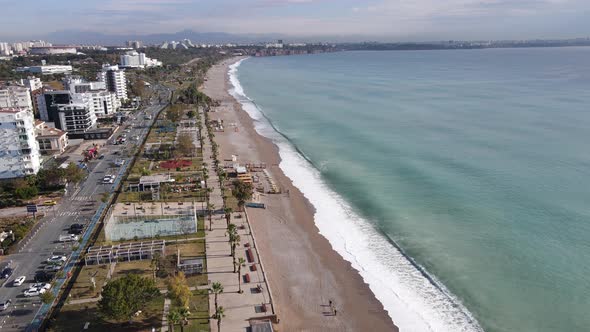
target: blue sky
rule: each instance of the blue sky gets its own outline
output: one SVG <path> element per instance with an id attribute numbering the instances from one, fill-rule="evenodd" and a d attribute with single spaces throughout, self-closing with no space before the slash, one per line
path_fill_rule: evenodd
<path id="1" fill-rule="evenodd" d="M 187 29 L 203 32 L 256 33 L 276 33 L 306 38 L 332 36 L 348 36 L 353 39 L 369 39 L 399 41 L 410 40 L 565 38 L 574 37 L 584 37 L 590 35 L 590 0 L 337 0 L 100 0 L 80 0 L 22 1 L 0 0 L 2 11 L 0 22 L 0 39 L 32 38 L 56 31 L 67 30 L 97 31 L 111 34 L 174 32 Z"/>

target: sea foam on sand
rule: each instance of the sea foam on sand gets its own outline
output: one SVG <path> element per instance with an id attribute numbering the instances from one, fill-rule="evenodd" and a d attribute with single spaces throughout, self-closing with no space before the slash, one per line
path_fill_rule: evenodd
<path id="1" fill-rule="evenodd" d="M 483 331 L 471 314 L 441 283 L 408 257 L 368 222 L 355 213 L 348 203 L 326 185 L 317 169 L 299 153 L 288 139 L 279 133 L 262 111 L 245 93 L 237 77 L 238 68 L 245 58 L 229 66 L 229 76 L 232 87 L 229 92 L 238 101 L 253 120 L 258 133 L 270 139 L 278 146 L 281 159 L 280 168 L 316 209 L 314 220 L 320 232 L 330 243 L 333 248 L 358 271 L 377 298 L 382 304 L 401 331 Z"/>

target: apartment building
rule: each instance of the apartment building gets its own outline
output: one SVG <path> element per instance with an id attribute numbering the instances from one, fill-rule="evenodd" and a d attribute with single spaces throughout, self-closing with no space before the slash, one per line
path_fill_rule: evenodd
<path id="1" fill-rule="evenodd" d="M 40 168 L 40 155 L 39 146 L 35 136 L 34 117 L 31 108 L 21 107 L 12 107 L 8 108 L 0 108 L 0 179 L 6 179 L 22 177 L 28 175 L 36 174 Z"/>
<path id="2" fill-rule="evenodd" d="M 30 91 L 28 88 L 20 86 L 7 86 L 0 88 L 0 108 L 26 108 L 33 109 L 33 104 L 31 98 Z"/>
<path id="3" fill-rule="evenodd" d="M 98 73 L 98 80 L 105 83 L 107 90 L 115 93 L 118 99 L 124 101 L 128 99 L 127 87 L 127 83 L 126 76 L 124 70 L 120 69 L 118 65 L 110 66 L 112 65 L 103 65 L 102 71 Z"/>

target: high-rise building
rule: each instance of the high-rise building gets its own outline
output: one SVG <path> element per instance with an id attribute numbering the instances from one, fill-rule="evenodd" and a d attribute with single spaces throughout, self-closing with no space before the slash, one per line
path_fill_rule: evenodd
<path id="1" fill-rule="evenodd" d="M 35 136 L 34 117 L 31 108 L 21 107 L 11 107 L 7 108 L 0 108 L 0 179 L 5 179 L 21 177 L 28 175 L 36 174 L 40 168 L 40 157 L 39 146 Z"/>
<path id="2" fill-rule="evenodd" d="M 36 116 L 39 114 L 38 96 L 43 93 L 43 87 L 41 79 L 33 76 L 30 76 L 25 79 L 21 79 L 21 85 L 29 89 L 32 102 L 33 106 L 33 111 Z"/>
<path id="3" fill-rule="evenodd" d="M 127 88 L 127 82 L 124 70 L 120 69 L 118 65 L 110 66 L 112 65 L 103 65 L 102 70 L 98 75 L 99 81 L 104 82 L 108 91 L 114 92 L 119 100 L 123 100 L 123 101 L 128 99 Z"/>
<path id="4" fill-rule="evenodd" d="M 6 56 L 10 55 L 12 50 L 10 45 L 8 43 L 4 42 L 0 42 L 0 56 Z"/>
<path id="5" fill-rule="evenodd" d="M 136 41 L 128 41 L 126 42 L 126 46 L 129 47 L 136 49 L 139 49 L 143 47 L 143 43 L 144 42 L 135 40 Z"/>

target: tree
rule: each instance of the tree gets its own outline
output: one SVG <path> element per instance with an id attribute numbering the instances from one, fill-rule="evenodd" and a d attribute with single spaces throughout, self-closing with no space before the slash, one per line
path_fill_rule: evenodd
<path id="1" fill-rule="evenodd" d="M 196 115 L 196 114 L 193 110 L 189 110 L 187 113 L 187 117 L 191 119 L 193 119 Z"/>
<path id="2" fill-rule="evenodd" d="M 214 293 L 214 298 L 215 308 L 217 312 L 218 307 L 218 303 L 217 298 L 218 300 L 218 294 L 224 293 L 223 292 L 224 288 L 220 282 L 216 282 L 212 283 L 211 291 Z"/>
<path id="3" fill-rule="evenodd" d="M 131 90 L 133 94 L 133 95 L 141 97 L 144 95 L 145 91 L 145 83 L 144 81 L 140 79 L 135 79 L 131 84 Z"/>
<path id="4" fill-rule="evenodd" d="M 212 214 L 215 209 L 215 205 L 210 203 L 208 203 L 207 206 L 208 211 L 209 227 L 209 231 L 213 230 L 212 229 Z"/>
<path id="5" fill-rule="evenodd" d="M 181 307 L 188 308 L 189 303 L 191 295 L 191 292 L 189 287 L 185 276 L 183 272 L 179 272 L 175 275 L 168 279 L 168 292 L 169 296 L 177 302 Z"/>
<path id="6" fill-rule="evenodd" d="M 181 110 L 182 108 L 176 105 L 172 105 L 167 109 L 166 114 L 166 118 L 170 121 L 174 123 L 176 123 L 180 120 L 182 116 L 182 112 Z"/>
<path id="7" fill-rule="evenodd" d="M 155 281 L 157 272 L 159 270 L 160 266 L 160 264 L 161 256 L 159 252 L 155 252 L 151 259 L 150 266 L 152 268 L 153 278 Z"/>
<path id="8" fill-rule="evenodd" d="M 185 325 L 188 325 L 188 319 L 190 316 L 190 311 L 185 307 L 181 308 L 179 308 L 178 311 L 179 314 L 181 319 L 181 331 L 183 331 Z"/>
<path id="9" fill-rule="evenodd" d="M 74 183 L 78 183 L 83 180 L 86 175 L 84 171 L 73 163 L 69 163 L 67 167 L 64 171 L 64 176 L 67 181 L 70 182 Z"/>
<path id="10" fill-rule="evenodd" d="M 225 311 L 223 307 L 224 306 L 221 306 L 217 308 L 215 313 L 215 317 L 217 320 L 218 332 L 222 331 L 220 330 L 222 318 L 225 317 Z"/>
<path id="11" fill-rule="evenodd" d="M 109 281 L 106 285 L 101 293 L 102 297 L 98 304 L 99 312 L 104 316 L 111 319 L 120 320 L 127 319 L 131 320 L 134 314 L 160 293 L 155 284 L 154 280 L 134 274 L 128 274 L 121 278 Z"/>
<path id="12" fill-rule="evenodd" d="M 191 135 L 187 133 L 183 133 L 178 136 L 178 138 L 175 147 L 176 151 L 179 156 L 184 156 L 188 157 L 193 155 L 195 148 Z"/>
<path id="13" fill-rule="evenodd" d="M 52 303 L 55 297 L 53 293 L 49 290 L 40 295 L 40 296 L 42 303 L 47 304 L 48 304 Z"/>
<path id="14" fill-rule="evenodd" d="M 231 220 L 231 214 L 233 211 L 233 209 L 228 207 L 224 209 L 226 221 L 226 225 L 228 228 Z"/>
<path id="15" fill-rule="evenodd" d="M 238 243 L 240 243 L 241 239 L 239 235 L 236 233 L 237 234 L 230 235 L 231 249 L 231 253 L 234 266 L 234 274 L 236 271 L 236 265 L 235 250 Z"/>
<path id="16" fill-rule="evenodd" d="M 174 325 L 176 325 L 180 323 L 181 321 L 181 317 L 179 312 L 177 311 L 179 310 L 172 310 L 168 313 L 167 318 L 169 326 L 169 330 L 173 332 L 174 330 Z"/>
<path id="17" fill-rule="evenodd" d="M 243 182 L 244 181 L 236 180 L 232 183 L 234 187 L 232 190 L 232 194 L 238 201 L 238 205 L 240 208 L 240 210 L 243 210 L 243 206 L 245 205 L 246 200 L 247 200 L 251 199 L 252 195 L 253 188 L 252 184 Z"/>
<path id="18" fill-rule="evenodd" d="M 237 263 L 238 267 L 237 265 L 238 271 L 237 269 L 238 277 L 239 289 L 238 293 L 242 293 L 241 286 L 241 268 L 244 263 L 245 265 L 245 261 L 244 258 L 240 257 L 239 256 Z"/>

